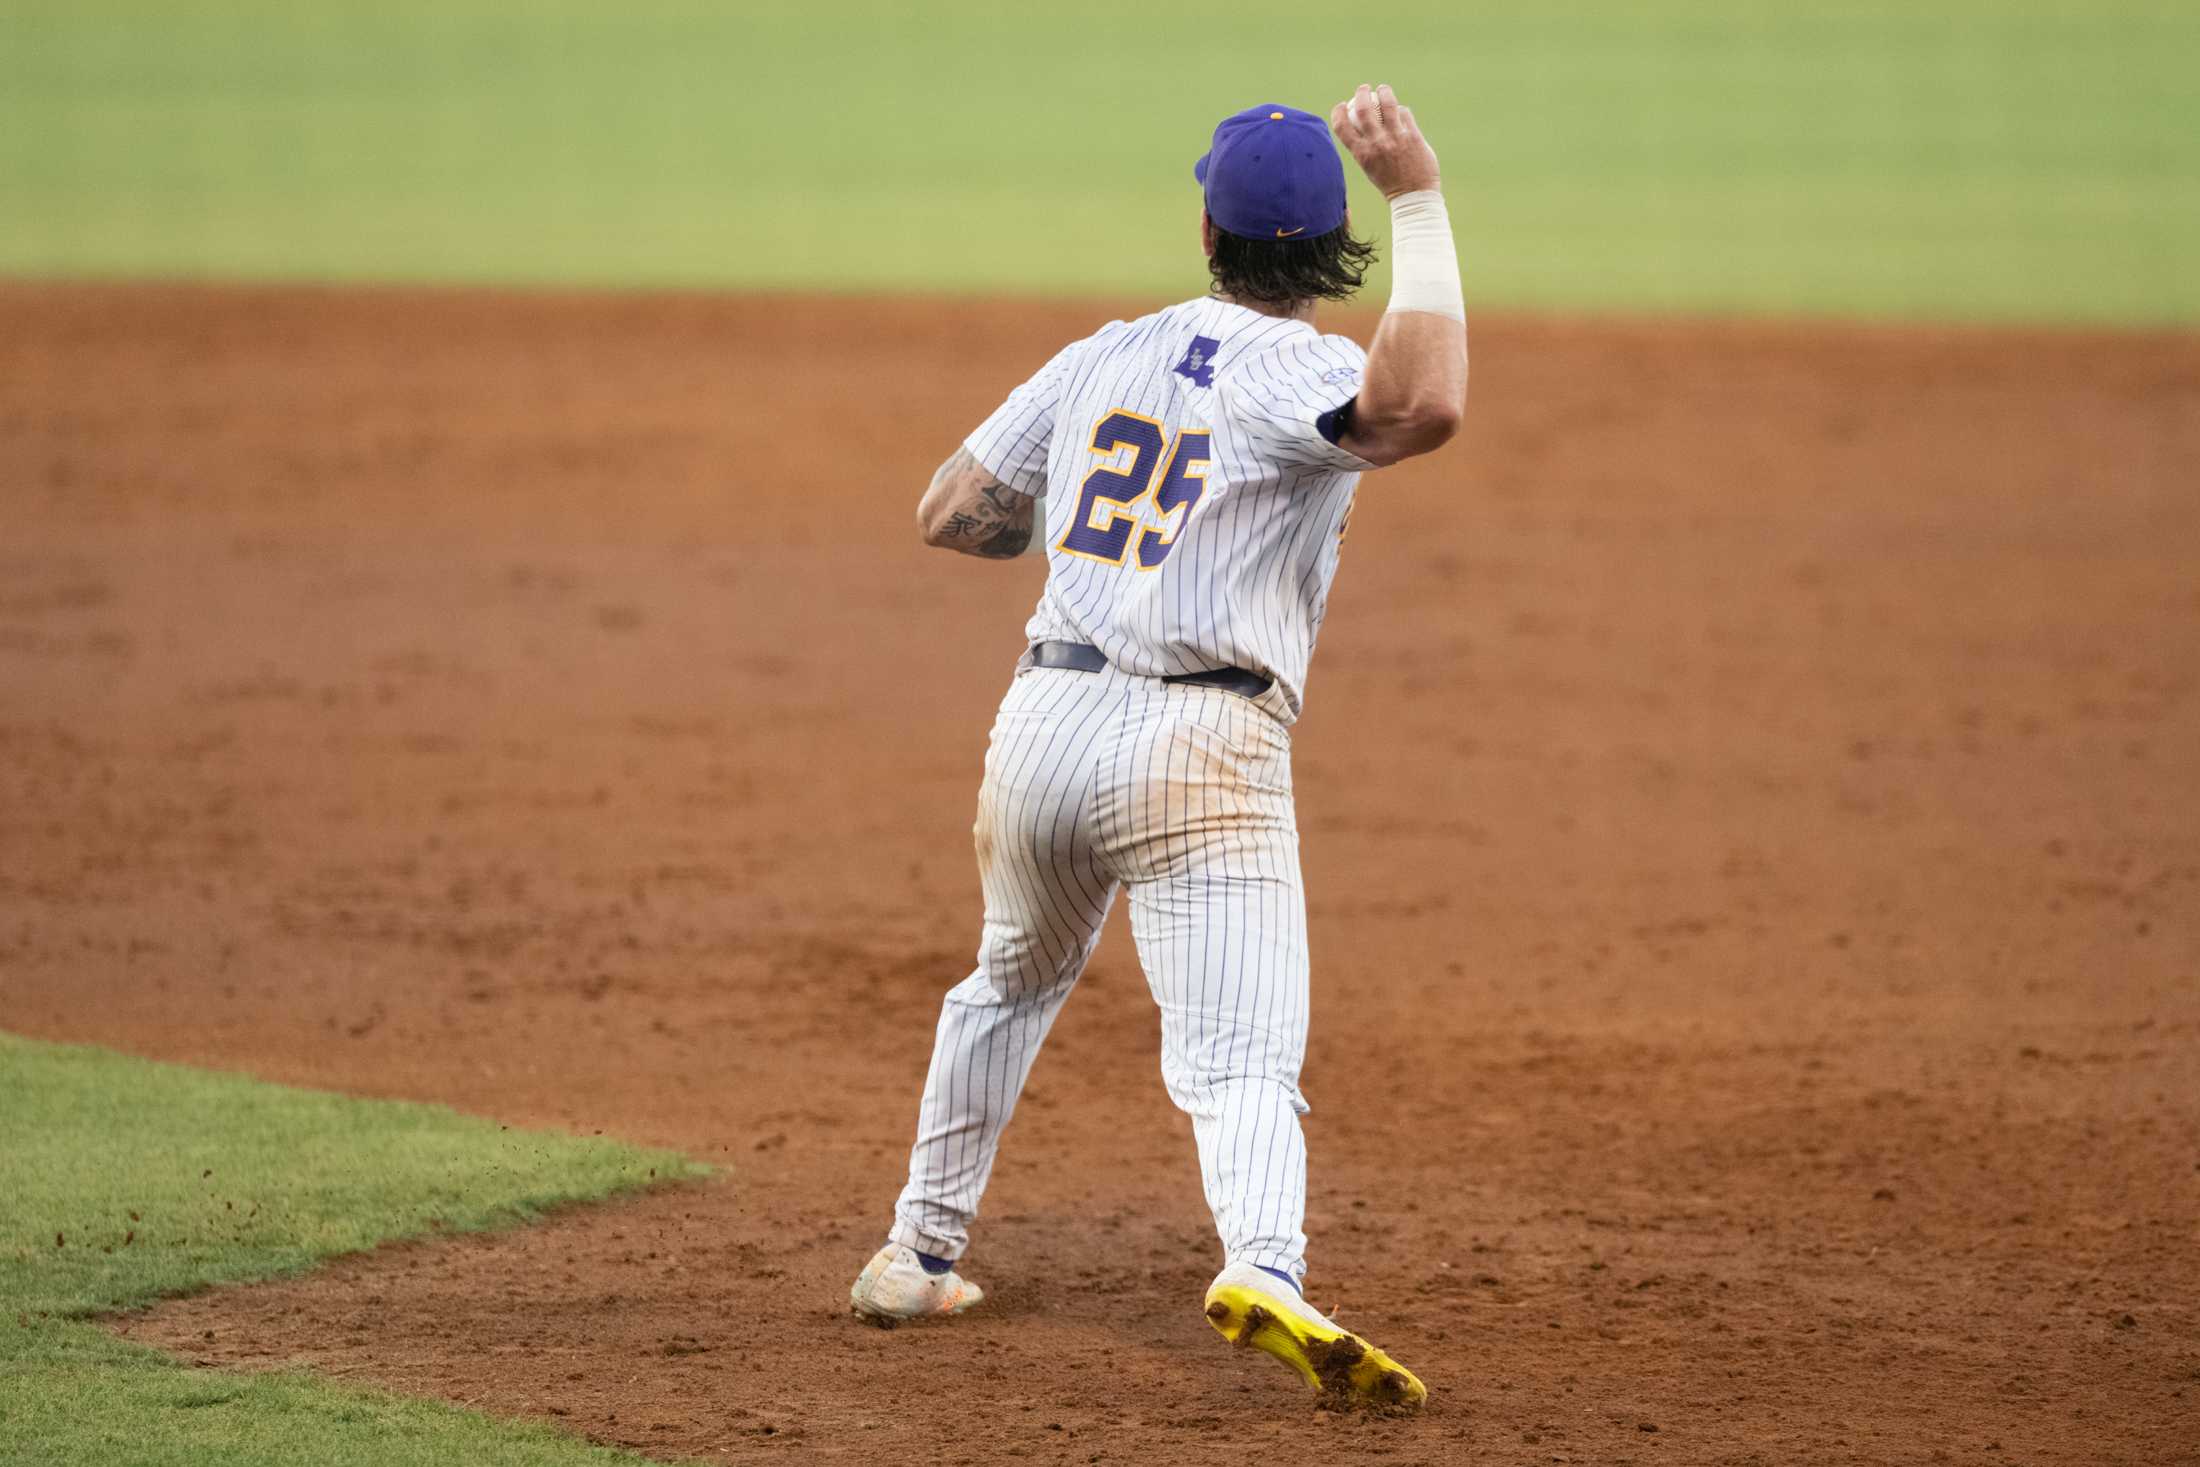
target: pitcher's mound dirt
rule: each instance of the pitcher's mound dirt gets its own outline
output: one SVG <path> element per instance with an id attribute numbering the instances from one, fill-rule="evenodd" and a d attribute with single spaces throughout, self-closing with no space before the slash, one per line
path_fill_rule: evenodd
<path id="1" fill-rule="evenodd" d="M 969 815 L 990 709 L 1017 650 L 1038 567 L 959 561 L 916 545 L 910 510 L 932 466 L 1002 393 L 1104 312 L 1028 305 L 25 287 L 0 292 L 0 1022 L 27 1032 L 686 1147 L 725 1175 L 505 1237 L 393 1248 L 286 1286 L 211 1293 L 123 1323 L 127 1332 L 210 1364 L 294 1364 L 526 1414 L 665 1456 L 870 1462 L 2181 1463 L 2200 1445 L 2200 343 L 2189 337 L 1481 322 L 1467 440 L 1365 486 L 1297 745 L 1316 960 L 1311 1294 L 1426 1377 L 1433 1402 L 1412 1422 L 1320 1414 L 1295 1377 L 1214 1337 L 1199 1306 L 1217 1259 L 1185 1126 L 1160 1093 L 1151 1005 L 1119 933 L 1066 1013 L 1012 1132 L 969 1266 L 992 1298 L 956 1325 L 877 1332 L 845 1319 L 845 1289 L 886 1226 L 940 994 L 976 940 Z"/>

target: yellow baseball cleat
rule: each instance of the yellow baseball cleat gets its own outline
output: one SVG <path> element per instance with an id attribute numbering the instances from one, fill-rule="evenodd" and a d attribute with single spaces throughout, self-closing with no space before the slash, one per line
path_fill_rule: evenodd
<path id="1" fill-rule="evenodd" d="M 1253 1265 L 1238 1262 L 1225 1268 L 1207 1291 L 1205 1313 L 1215 1329 L 1235 1345 L 1263 1350 L 1298 1371 L 1329 1405 L 1394 1412 L 1416 1411 L 1427 1401 L 1427 1389 L 1416 1376 L 1366 1340 L 1334 1324 L 1273 1275 Z"/>

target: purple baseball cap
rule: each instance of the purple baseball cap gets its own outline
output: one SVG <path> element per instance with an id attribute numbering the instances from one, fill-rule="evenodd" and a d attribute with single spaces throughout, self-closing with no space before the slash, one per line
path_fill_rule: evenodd
<path id="1" fill-rule="evenodd" d="M 1215 129 L 1209 152 L 1196 162 L 1193 176 L 1203 185 L 1207 213 L 1217 226 L 1242 238 L 1267 240 L 1319 236 L 1337 228 L 1346 218 L 1346 187 L 1343 166 L 1324 119 L 1280 104 L 1262 104 L 1226 117 Z"/>

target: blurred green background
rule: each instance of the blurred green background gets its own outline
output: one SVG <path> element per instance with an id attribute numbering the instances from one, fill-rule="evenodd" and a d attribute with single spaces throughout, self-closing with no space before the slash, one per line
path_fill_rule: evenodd
<path id="1" fill-rule="evenodd" d="M 1325 108 L 1360 80 L 1392 82 L 1441 149 L 1475 302 L 1536 307 L 2165 323 L 2200 320 L 2200 4 L 2192 0 L 1791 0 L 1406 0 L 1362 10 L 1281 0 L 1257 6 L 1123 0 L 1104 9 L 954 0 L 624 0 L 10 0 L 0 27 L 0 273 L 46 275 L 270 277 L 1182 295 L 1201 288 L 1190 164 L 1219 115 L 1260 100 Z M 1383 217 L 1364 191 L 1355 206 L 1365 226 Z"/>

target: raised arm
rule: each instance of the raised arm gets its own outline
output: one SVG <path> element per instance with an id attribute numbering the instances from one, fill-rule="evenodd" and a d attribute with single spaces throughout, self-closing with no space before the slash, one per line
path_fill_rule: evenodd
<path id="1" fill-rule="evenodd" d="M 926 544 L 980 557 L 1002 559 L 1018 556 L 1027 546 L 1032 534 L 1034 500 L 1003 483 L 979 463 L 967 448 L 960 448 L 938 468 L 920 503 L 917 518 Z"/>
<path id="2" fill-rule="evenodd" d="M 1391 204 L 1393 223 L 1393 294 L 1368 353 L 1362 384 L 1340 445 L 1373 464 L 1385 465 L 1434 450 L 1453 438 L 1463 418 L 1468 377 L 1465 323 L 1456 254 L 1440 186 L 1439 163 L 1408 108 L 1399 103 L 1390 86 L 1361 87 L 1331 112 L 1332 129 L 1369 179 Z"/>

